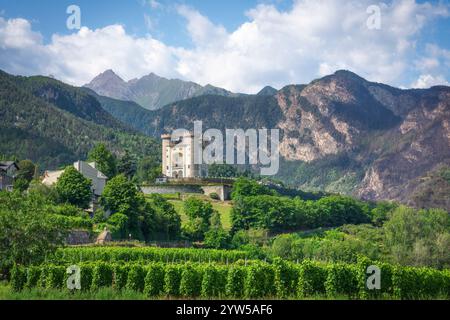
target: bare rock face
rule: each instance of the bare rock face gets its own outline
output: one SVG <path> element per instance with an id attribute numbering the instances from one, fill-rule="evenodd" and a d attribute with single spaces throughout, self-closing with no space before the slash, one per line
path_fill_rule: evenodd
<path id="1" fill-rule="evenodd" d="M 107 70 L 93 79 L 86 87 L 94 91 L 98 94 L 102 96 L 110 97 L 116 99 L 128 101 L 132 101 L 133 94 L 127 83 L 121 78 L 111 70 Z"/>
<path id="2" fill-rule="evenodd" d="M 364 198 L 375 199 L 392 199 L 412 204 L 411 198 L 421 183 L 421 177 L 443 165 L 450 165 L 450 87 L 438 87 L 427 90 L 404 92 L 405 95 L 412 94 L 415 98 L 415 105 L 405 114 L 401 123 L 384 137 L 387 144 L 393 144 L 391 149 L 374 161 L 357 191 L 358 195 Z M 401 101 L 410 101 L 411 98 L 400 96 Z"/>

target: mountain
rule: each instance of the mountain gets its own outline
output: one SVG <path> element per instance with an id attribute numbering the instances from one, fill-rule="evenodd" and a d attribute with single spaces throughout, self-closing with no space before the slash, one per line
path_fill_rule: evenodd
<path id="1" fill-rule="evenodd" d="M 41 169 L 54 169 L 80 159 L 84 159 L 89 151 L 96 143 L 103 142 L 116 154 L 122 154 L 126 148 L 133 154 L 139 157 L 154 153 L 159 154 L 159 145 L 156 140 L 138 133 L 113 117 L 103 109 L 98 101 L 82 89 L 69 86 L 61 82 L 46 77 L 16 77 L 0 71 L 0 154 L 7 157 L 15 156 L 21 159 L 30 159 L 38 163 Z"/>
<path id="2" fill-rule="evenodd" d="M 147 109 L 151 110 L 155 110 L 173 102 L 203 95 L 219 95 L 232 97 L 239 96 L 224 89 L 216 87 L 210 85 L 202 86 L 193 82 L 189 82 L 176 79 L 167 79 L 152 73 L 139 79 L 134 79 L 127 82 L 122 79 L 111 70 L 107 70 L 93 79 L 90 83 L 84 86 L 94 91 L 99 95 L 125 101 L 133 101 Z"/>
<path id="3" fill-rule="evenodd" d="M 278 92 L 278 90 L 270 86 L 267 86 L 263 88 L 257 95 L 269 96 L 273 96 L 277 94 Z"/>
<path id="4" fill-rule="evenodd" d="M 203 129 L 214 128 L 222 130 L 229 128 L 280 128 L 280 172 L 275 178 L 283 181 L 288 185 L 310 191 L 340 192 L 371 200 L 395 200 L 417 207 L 441 207 L 450 211 L 449 193 L 450 187 L 450 87 L 439 86 L 428 89 L 404 90 L 368 81 L 350 71 L 339 71 L 334 74 L 313 81 L 305 85 L 289 85 L 276 92 L 269 86 L 256 95 L 224 95 L 219 88 L 204 87 L 205 92 L 212 90 L 213 94 L 207 93 L 171 103 L 157 110 L 146 110 L 138 102 L 118 100 L 95 93 L 92 89 L 71 87 L 55 80 L 43 77 L 15 77 L 0 71 L 0 154 L 29 158 L 40 163 L 46 168 L 53 168 L 85 156 L 94 143 L 105 141 L 115 153 L 121 153 L 126 147 L 139 156 L 160 153 L 160 145 L 153 139 L 141 134 L 159 139 L 160 135 L 178 128 L 192 129 L 194 120 L 203 120 Z M 106 75 L 110 80 L 111 90 L 127 94 L 130 83 L 136 84 L 142 79 L 125 82 L 110 72 Z M 150 75 L 141 82 L 144 87 L 158 76 Z"/>
<path id="5" fill-rule="evenodd" d="M 311 191 L 321 190 L 351 194 L 368 200 L 396 200 L 419 207 L 424 203 L 423 194 L 434 194 L 436 199 L 427 204 L 450 208 L 440 190 L 449 190 L 443 187 L 449 180 L 436 178 L 438 171 L 450 167 L 450 88 L 442 86 L 419 90 L 404 90 L 368 81 L 349 71 L 339 71 L 334 74 L 314 81 L 307 85 L 288 85 L 273 95 L 264 94 L 233 97 L 206 95 L 172 103 L 160 110 L 150 111 L 139 109 L 136 105 L 132 109 L 140 120 L 135 122 L 125 117 L 127 107 L 118 104 L 106 110 L 136 128 L 157 137 L 161 134 L 177 128 L 191 129 L 195 120 L 202 120 L 204 129 L 215 128 L 222 130 L 226 128 L 281 128 L 280 153 L 282 157 L 278 178 L 290 185 Z M 439 186 L 439 190 L 433 190 L 433 185 Z"/>

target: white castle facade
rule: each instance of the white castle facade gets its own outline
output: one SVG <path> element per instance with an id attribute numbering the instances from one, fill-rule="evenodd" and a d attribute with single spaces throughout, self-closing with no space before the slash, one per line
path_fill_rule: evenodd
<path id="1" fill-rule="evenodd" d="M 162 172 L 164 176 L 177 179 L 194 178 L 202 178 L 207 176 L 207 166 L 196 164 L 194 162 L 194 135 L 190 133 L 186 133 L 174 142 L 169 134 L 161 136 L 162 140 Z"/>

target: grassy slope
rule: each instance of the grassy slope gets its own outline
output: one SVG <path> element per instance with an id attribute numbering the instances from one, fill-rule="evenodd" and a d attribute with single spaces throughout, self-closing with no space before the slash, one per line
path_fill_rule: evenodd
<path id="1" fill-rule="evenodd" d="M 199 195 L 187 195 L 190 196 L 198 197 L 204 200 L 210 201 L 214 209 L 220 213 L 223 226 L 225 230 L 231 230 L 231 216 L 232 204 L 229 202 L 214 201 L 205 196 Z M 175 209 L 180 215 L 183 223 L 187 223 L 187 217 L 184 213 L 183 206 L 183 200 L 177 199 L 176 195 L 170 196 L 171 195 L 166 195 L 170 203 L 174 204 Z"/>

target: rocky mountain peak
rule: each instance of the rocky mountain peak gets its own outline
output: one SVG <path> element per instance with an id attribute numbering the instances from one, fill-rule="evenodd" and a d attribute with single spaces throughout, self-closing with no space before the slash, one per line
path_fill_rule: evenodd
<path id="1" fill-rule="evenodd" d="M 273 96 L 277 94 L 278 92 L 278 90 L 270 86 L 267 86 L 262 89 L 262 90 L 257 93 L 258 96 Z"/>

